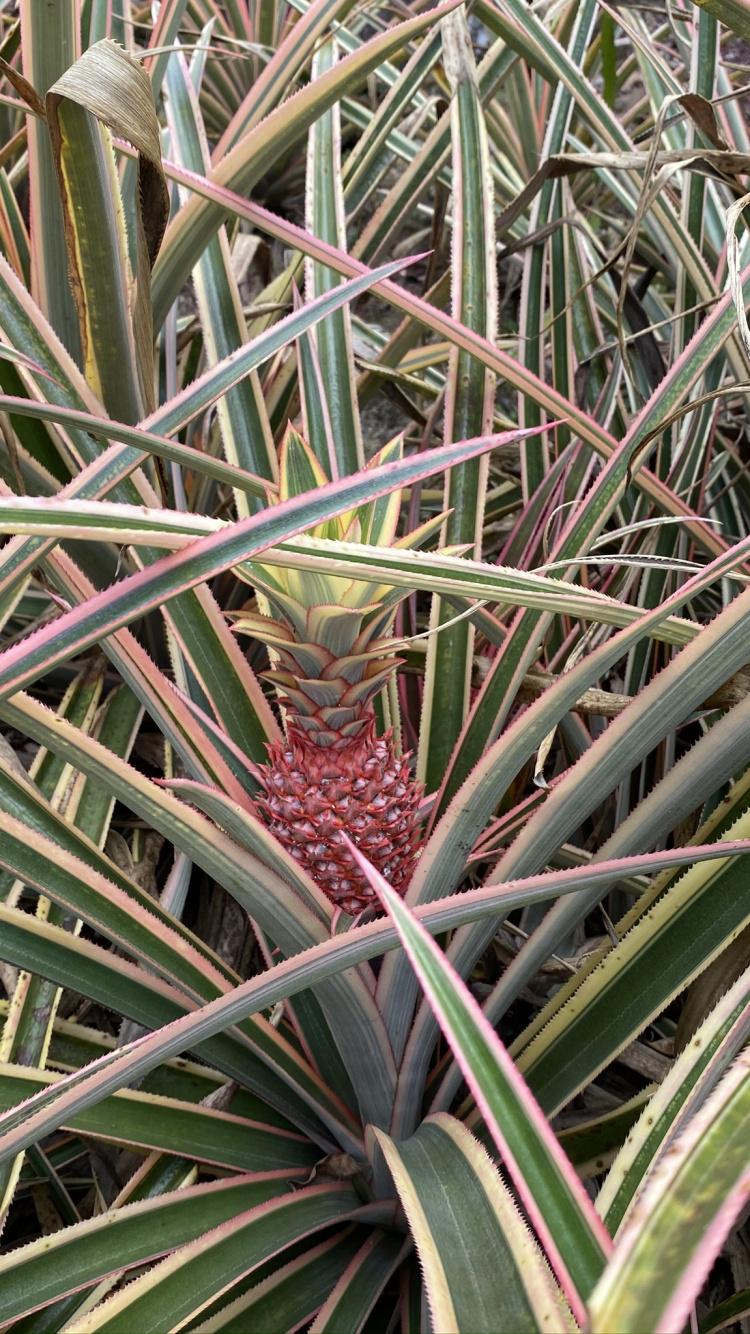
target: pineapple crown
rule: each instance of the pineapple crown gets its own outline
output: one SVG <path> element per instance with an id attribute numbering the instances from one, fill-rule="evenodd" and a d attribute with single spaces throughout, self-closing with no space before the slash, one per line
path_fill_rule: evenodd
<path id="1" fill-rule="evenodd" d="M 251 635 L 271 648 L 276 664 L 265 676 L 279 688 L 291 723 L 318 745 L 339 747 L 360 738 L 372 723 L 371 702 L 401 660 L 392 657 L 400 642 L 389 637 L 397 605 L 410 591 L 337 574 L 324 574 L 315 569 L 274 567 L 256 561 L 246 563 L 238 572 L 265 599 L 273 615 L 245 611 L 235 620 L 234 631 Z M 312 552 L 328 541 L 403 549 L 419 547 L 441 527 L 444 516 L 439 515 L 404 538 L 396 539 L 402 492 L 397 490 L 318 525 L 293 543 L 297 549 L 309 541 Z M 327 484 L 328 478 L 306 441 L 290 425 L 280 451 L 279 503 Z M 367 465 L 367 471 L 400 458 L 404 448 L 402 435 L 385 445 Z"/>

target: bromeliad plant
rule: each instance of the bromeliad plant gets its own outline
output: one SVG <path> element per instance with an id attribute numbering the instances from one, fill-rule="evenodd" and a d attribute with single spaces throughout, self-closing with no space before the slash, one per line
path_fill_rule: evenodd
<path id="1" fill-rule="evenodd" d="M 285 710 L 285 738 L 269 747 L 270 763 L 260 771 L 263 794 L 257 801 L 272 832 L 334 904 L 353 916 L 379 900 L 366 872 L 357 865 L 343 835 L 351 838 L 388 882 L 403 893 L 412 877 L 420 832 L 419 807 L 421 788 L 412 775 L 409 760 L 394 745 L 392 728 L 378 736 L 374 701 L 389 683 L 398 664 L 390 632 L 397 604 L 408 593 L 341 574 L 326 575 L 305 566 L 280 571 L 255 562 L 244 575 L 268 600 L 280 619 L 244 613 L 233 628 L 272 648 L 279 667 L 265 676 L 279 689 Z M 311 556 L 331 542 L 412 549 L 440 526 L 440 517 L 398 541 L 396 535 L 400 513 L 400 491 L 392 491 L 388 496 L 321 524 L 308 537 Z M 279 501 L 326 485 L 327 478 L 308 445 L 290 427 L 281 447 Z M 365 472 L 403 456 L 399 439 L 375 454 Z"/>
<path id="2" fill-rule="evenodd" d="M 399 18 L 340 0 L 129 5 L 21 0 L 19 21 L 0 5 L 0 430 L 0 980 L 0 1328 L 4 1331 L 566 1331 L 720 1330 L 747 1318 L 743 1210 L 748 1196 L 750 732 L 748 677 L 750 514 L 744 439 L 746 238 L 735 238 L 750 153 L 722 18 L 750 37 L 739 5 L 613 15 L 592 0 L 541 9 L 516 0 L 403 8 Z"/>

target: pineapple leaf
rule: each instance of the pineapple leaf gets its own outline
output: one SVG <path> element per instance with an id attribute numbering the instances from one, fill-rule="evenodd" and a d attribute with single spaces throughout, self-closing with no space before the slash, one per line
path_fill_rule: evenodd
<path id="1" fill-rule="evenodd" d="M 393 544 L 396 534 L 401 504 L 401 492 L 397 491 L 376 500 L 358 510 L 362 534 L 360 540 L 365 544 L 387 546 Z M 367 464 L 367 470 L 403 458 L 403 435 L 399 435 L 379 450 Z"/>
<path id="2" fill-rule="evenodd" d="M 306 493 L 326 484 L 328 479 L 306 441 L 290 424 L 287 427 L 280 453 L 280 469 L 279 494 L 281 502 Z"/>
<path id="3" fill-rule="evenodd" d="M 307 616 L 307 629 L 310 640 L 314 643 L 321 644 L 336 658 L 343 657 L 351 652 L 361 631 L 363 611 L 369 608 L 359 609 L 330 605 L 314 605 L 309 608 Z"/>
<path id="4" fill-rule="evenodd" d="M 280 455 L 280 469 L 279 498 L 280 502 L 307 493 L 325 485 L 329 480 L 310 447 L 301 435 L 289 423 L 283 440 Z M 341 519 L 332 518 L 315 527 L 315 535 L 335 539 L 341 536 Z"/>

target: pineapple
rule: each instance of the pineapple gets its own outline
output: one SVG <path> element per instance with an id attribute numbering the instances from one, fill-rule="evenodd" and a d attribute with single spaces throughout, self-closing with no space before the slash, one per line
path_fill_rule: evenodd
<path id="1" fill-rule="evenodd" d="M 398 645 L 389 635 L 397 603 L 408 594 L 387 586 L 253 562 L 240 571 L 270 606 L 274 614 L 242 613 L 233 628 L 266 644 L 272 652 L 273 668 L 265 677 L 276 686 L 285 713 L 286 741 L 269 746 L 269 763 L 261 768 L 263 791 L 256 804 L 270 829 L 335 905 L 352 916 L 379 901 L 340 837 L 344 831 L 395 889 L 402 895 L 408 885 L 418 853 L 421 788 L 412 777 L 408 756 L 398 756 L 390 730 L 378 737 L 373 702 L 400 662 L 392 653 Z M 416 546 L 437 529 L 441 520 L 434 520 L 401 542 L 395 541 L 401 494 L 397 492 L 319 526 L 294 544 L 328 538 L 371 545 Z M 327 483 L 327 479 L 307 443 L 290 427 L 280 449 L 280 501 Z M 399 438 L 384 447 L 368 466 L 374 467 L 400 457 L 402 442 Z"/>

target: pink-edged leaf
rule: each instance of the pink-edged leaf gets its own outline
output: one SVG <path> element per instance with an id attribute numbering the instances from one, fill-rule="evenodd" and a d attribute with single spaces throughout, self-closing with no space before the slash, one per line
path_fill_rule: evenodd
<path id="1" fill-rule="evenodd" d="M 456 7 L 457 0 L 448 0 L 445 4 L 391 26 L 371 37 L 332 68 L 283 101 L 258 125 L 223 156 L 211 173 L 211 178 L 223 186 L 229 185 L 241 194 L 248 195 L 267 170 L 273 169 L 316 120 L 348 90 L 358 85 L 383 62 L 401 50 Z M 160 255 L 161 265 L 154 270 L 153 299 L 155 328 L 159 328 L 205 246 L 223 223 L 225 209 L 207 207 L 203 201 L 194 198 L 181 208 L 170 226 Z"/>
<path id="2" fill-rule="evenodd" d="M 231 1171 L 255 1173 L 272 1169 L 284 1169 L 304 1180 L 320 1156 L 320 1150 L 306 1134 L 263 1120 L 169 1096 L 125 1089 L 87 1112 L 66 1129 L 120 1146 L 129 1145 L 137 1149 L 154 1150 Z M 41 1087 L 48 1087 L 59 1081 L 59 1075 L 24 1065 L 0 1062 L 0 1097 L 4 1106 L 12 1105 Z"/>
<path id="3" fill-rule="evenodd" d="M 0 1118 L 0 1163 L 72 1117 L 79 1110 L 92 1105 L 159 1065 L 228 1027 L 342 971 L 399 946 L 399 935 L 389 920 L 373 922 L 326 941 L 277 965 L 272 972 L 238 986 L 235 990 L 113 1054 L 104 1055 L 85 1069 L 61 1080 L 52 1093 L 42 1092 Z M 450 930 L 475 917 L 496 915 L 528 901 L 537 901 L 574 890 L 594 877 L 611 881 L 624 874 L 632 874 L 648 869 L 654 857 L 660 866 L 679 864 L 704 856 L 715 856 L 715 847 L 672 851 L 648 856 L 621 859 L 606 866 L 601 865 L 530 878 L 528 894 L 514 886 L 475 891 L 418 909 L 415 915 L 434 934 Z M 722 844 L 722 854 L 748 851 L 747 842 L 740 845 Z M 94 771 L 99 778 L 107 772 L 105 766 Z"/>
<path id="4" fill-rule="evenodd" d="M 154 96 L 157 101 L 170 52 L 176 38 L 187 4 L 187 0 L 163 0 L 157 11 L 150 33 L 147 50 L 143 54 L 143 67 L 150 76 Z"/>
<path id="5" fill-rule="evenodd" d="M 621 1334 L 637 1334 L 646 1328 L 658 1334 L 668 1334 L 684 1328 L 695 1301 L 736 1218 L 750 1194 L 750 1147 L 747 1130 L 750 1113 L 750 1051 L 744 1050 L 680 1136 L 666 1144 L 618 1236 L 617 1250 L 590 1299 L 588 1328 L 595 1334 L 616 1330 Z"/>
<path id="6" fill-rule="evenodd" d="M 219 163 L 226 153 L 266 115 L 282 98 L 315 47 L 319 39 L 332 22 L 342 19 L 353 4 L 353 0 L 313 0 L 278 47 L 255 81 L 221 137 L 213 153 L 213 163 Z"/>
<path id="7" fill-rule="evenodd" d="M 344 283 L 289 315 L 206 371 L 141 423 L 139 428 L 151 433 L 173 434 L 198 414 L 204 411 L 251 371 L 321 318 L 372 285 L 373 273 L 352 283 Z M 85 466 L 77 459 L 81 471 L 60 493 L 60 497 L 98 498 L 136 470 L 145 460 L 147 453 L 138 452 L 139 441 L 121 433 L 121 438 L 129 443 L 113 445 L 99 458 Z M 54 546 L 54 539 L 42 540 L 25 538 L 15 540 L 4 549 L 0 561 L 0 598 Z M 76 392 L 75 408 L 90 406 L 90 429 L 94 435 L 106 435 L 106 418 L 101 407 L 62 348 L 56 346 L 56 354 Z M 24 313 L 30 324 L 45 339 L 54 340 L 54 335 L 24 289 L 15 294 L 15 279 L 10 275 L 7 280 L 18 300 L 24 302 Z M 378 273 L 393 273 L 415 261 L 409 259 L 384 266 Z M 38 388 L 32 379 L 32 397 L 39 394 Z M 73 417 L 67 417 L 67 424 L 73 426 Z M 0 273 L 4 263 L 0 255 Z"/>
<path id="8" fill-rule="evenodd" d="M 602 1272 L 613 1246 L 579 1179 L 546 1120 L 503 1045 L 450 963 L 419 921 L 350 840 L 345 841 L 389 912 L 408 956 L 494 1140 L 576 1316 L 585 1318 L 585 1303 Z"/>
<path id="9" fill-rule="evenodd" d="M 233 707 L 245 712 L 250 709 L 262 725 L 264 741 L 272 742 L 281 738 L 281 730 L 266 695 L 233 634 L 229 630 L 223 613 L 209 588 L 205 584 L 195 588 L 192 610 L 188 625 L 174 617 L 171 609 L 164 609 L 163 615 L 213 710 L 225 734 L 241 740 L 244 733 L 239 731 Z M 239 691 L 231 698 L 217 697 L 212 685 L 217 673 L 217 669 L 235 681 Z M 195 742 L 199 751 L 205 746 L 212 759 L 216 752 L 209 737 Z M 231 785 L 225 779 L 219 784 L 230 796 L 236 791 L 237 780 L 233 778 Z M 136 554 L 133 561 L 141 565 L 140 559 Z M 225 762 L 224 771 L 225 775 L 230 767 Z M 200 633 L 191 633 L 198 626 Z M 246 798 L 238 798 L 246 805 Z"/>
<path id="10" fill-rule="evenodd" d="M 367 1239 L 350 1262 L 333 1289 L 310 1327 L 309 1334 L 329 1334 L 342 1326 L 342 1322 L 361 1330 L 368 1316 L 388 1281 L 412 1249 L 412 1240 L 396 1233 L 376 1229 Z"/>
<path id="11" fill-rule="evenodd" d="M 248 494 L 263 497 L 276 492 L 276 485 L 233 464 L 138 426 L 130 426 L 72 408 L 9 395 L 0 395 L 0 409 L 13 414 L 85 429 L 93 435 L 130 445 L 143 452 L 144 458 L 134 461 L 132 470 L 145 460 L 146 454 L 152 454 L 189 468 Z M 78 474 L 73 482 L 60 492 L 60 496 L 78 494 L 83 475 Z M 47 374 L 41 370 L 34 367 L 36 374 Z"/>
<path id="12" fill-rule="evenodd" d="M 119 947 L 140 959 L 181 990 L 193 1002 L 227 992 L 232 984 L 213 962 L 208 951 L 202 952 L 179 922 L 171 926 L 169 916 L 137 885 L 112 867 L 112 878 L 106 876 L 107 860 L 102 853 L 98 858 L 99 866 L 92 864 L 97 854 L 84 835 L 77 835 L 82 855 L 89 854 L 88 863 L 4 809 L 2 813 L 3 837 L 0 849 L 0 867 L 84 920 Z"/>
<path id="13" fill-rule="evenodd" d="M 324 939 L 329 933 L 323 910 L 331 907 L 322 897 L 317 917 L 281 877 L 251 855 L 197 811 L 176 800 L 172 794 L 153 783 L 62 720 L 55 718 L 52 743 L 57 753 L 75 754 L 77 762 L 82 762 L 90 775 L 104 781 L 110 791 L 114 785 L 125 801 L 227 889 L 289 957 Z M 340 976 L 336 967 L 317 995 L 355 1086 L 362 1115 L 379 1121 L 389 1116 L 396 1082 L 395 1061 L 370 987 L 356 970 Z M 46 733 L 44 708 L 24 700 L 25 708 L 5 708 L 5 716 L 22 716 L 27 734 L 40 722 L 39 733 Z"/>
<path id="14" fill-rule="evenodd" d="M 375 283 L 408 268 L 423 259 L 425 255 L 415 254 L 400 260 L 393 261 L 375 270 L 365 268 L 355 276 L 283 317 L 266 330 L 210 367 L 140 423 L 144 429 L 171 435 L 213 404 L 250 372 L 319 321 L 373 287 Z"/>
<path id="15" fill-rule="evenodd" d="M 0 343 L 0 359 L 15 363 L 52 382 L 58 384 L 58 381 L 32 358 L 17 350 L 8 344 Z M 28 402 L 23 399 L 19 402 Z"/>
<path id="16" fill-rule="evenodd" d="M 604 1220 L 611 1235 L 616 1236 L 652 1163 L 667 1141 L 674 1139 L 716 1085 L 734 1057 L 750 1038 L 750 969 L 746 969 L 716 1003 L 674 1062 L 620 1148 L 596 1200 L 597 1211 Z M 732 967 L 724 955 L 716 959 L 726 968 Z"/>
<path id="17" fill-rule="evenodd" d="M 196 703 L 174 687 L 174 692 L 179 698 L 199 729 L 225 757 L 231 757 L 232 771 L 243 775 L 243 790 L 254 791 L 259 781 L 259 769 L 236 742 L 226 735 L 215 719 L 211 717 Z M 199 744 L 203 748 L 203 737 Z"/>
<path id="18" fill-rule="evenodd" d="M 233 1283 L 288 1246 L 339 1221 L 353 1217 L 366 1222 L 390 1212 L 382 1206 L 363 1206 L 351 1183 L 333 1183 L 322 1185 L 311 1185 L 243 1212 L 203 1233 L 114 1294 L 91 1313 L 66 1326 L 71 1334 L 92 1334 L 97 1331 L 122 1334 L 124 1330 L 148 1330 L 150 1334 L 165 1334 L 193 1322 L 198 1314 Z"/>
<path id="19" fill-rule="evenodd" d="M 286 1330 L 305 1329 L 358 1248 L 361 1233 L 354 1223 L 327 1235 L 325 1240 L 314 1245 L 308 1244 L 296 1258 L 285 1263 L 275 1262 L 267 1276 L 254 1283 L 251 1289 L 243 1291 L 244 1284 L 239 1285 L 238 1295 L 193 1327 L 195 1334 L 215 1334 L 216 1330 L 232 1328 L 241 1321 L 241 1328 L 262 1330 L 274 1323 Z"/>
<path id="20" fill-rule="evenodd" d="M 608 461 L 616 454 L 621 459 L 624 446 L 591 416 L 496 346 L 432 305 L 391 281 L 386 280 L 372 285 L 373 293 L 435 332 L 443 339 L 475 356 L 520 392 L 526 395 L 556 417 L 569 421 L 579 436 L 590 444 L 601 457 Z M 224 207 L 226 211 L 246 219 L 259 229 L 331 268 L 346 277 L 367 272 L 366 265 L 225 187 L 165 160 L 163 165 L 167 176 L 188 186 L 197 194 Z M 671 489 L 645 467 L 640 467 L 634 479 L 644 492 L 663 512 L 683 517 L 686 528 L 704 550 L 716 555 L 727 547 L 725 541 Z M 705 340 L 712 328 L 726 318 L 733 306 L 731 294 L 727 292 L 703 323 L 696 336 Z M 627 437 L 627 449 L 631 451 L 651 423 L 638 418 L 638 435 L 632 428 Z M 130 147 L 118 140 L 117 147 L 127 153 Z M 681 373 L 686 363 L 683 356 L 678 368 Z"/>
<path id="21" fill-rule="evenodd" d="M 332 427 L 316 343 L 313 334 L 309 331 L 299 337 L 296 344 L 298 382 L 302 417 L 302 434 L 331 480 L 336 480 L 339 475 Z M 302 303 L 295 283 L 293 290 L 295 308 Z"/>
<path id="22" fill-rule="evenodd" d="M 464 845 L 471 844 L 480 833 L 510 781 L 579 696 L 640 640 L 654 626 L 679 611 L 714 580 L 733 569 L 750 554 L 749 537 L 718 556 L 698 574 L 687 581 L 660 605 L 645 612 L 639 620 L 599 646 L 564 674 L 527 708 L 522 717 L 514 720 L 481 758 L 444 812 L 436 805 L 432 815 L 433 827 L 425 844 L 409 890 L 410 903 L 431 898 L 457 884 L 465 863 Z M 385 967 L 379 985 L 379 992 L 387 985 L 390 969 Z"/>
<path id="23" fill-rule="evenodd" d="M 289 1170 L 239 1176 L 190 1186 L 165 1196 L 159 1196 L 115 1209 L 35 1241 L 22 1249 L 0 1257 L 0 1321 L 5 1324 L 106 1277 L 114 1269 L 126 1269 L 158 1259 L 176 1247 L 188 1244 L 210 1228 L 263 1203 L 288 1194 Z M 102 1235 L 107 1237 L 106 1248 L 101 1245 Z"/>
<path id="24" fill-rule="evenodd" d="M 264 549 L 361 504 L 539 430 L 535 426 L 530 432 L 512 431 L 447 446 L 376 468 L 319 488 L 314 494 L 297 497 L 233 525 L 229 529 L 196 541 L 187 550 L 176 552 L 116 584 L 0 655 L 0 699 L 18 691 L 44 671 L 103 638 L 175 596 L 260 553 Z"/>
<path id="25" fill-rule="evenodd" d="M 60 497 L 98 498 L 141 466 L 148 454 L 139 451 L 138 430 L 170 436 L 211 405 L 247 374 L 321 318 L 371 285 L 372 274 L 367 279 L 341 285 L 286 317 L 205 372 L 130 432 L 120 432 L 120 439 L 126 442 L 111 446 L 104 454 L 84 467 L 80 458 L 81 471 L 60 493 Z M 0 599 L 54 546 L 54 540 L 26 539 L 15 539 L 4 549 L 0 561 Z M 56 347 L 56 353 L 67 375 L 67 382 L 75 386 L 77 401 L 74 408 L 88 405 L 91 409 L 87 427 L 96 435 L 106 435 L 106 421 L 103 411 L 63 349 Z M 24 303 L 24 312 L 31 326 L 45 339 L 54 340 L 54 335 L 27 293 L 22 288 L 16 298 Z M 384 267 L 378 273 L 394 272 L 414 261 L 406 259 Z M 32 381 L 32 397 L 40 392 Z M 69 426 L 73 426 L 73 417 L 65 418 Z M 15 281 L 10 275 L 7 281 L 12 287 Z M 4 262 L 0 255 L 0 273 Z"/>
<path id="26" fill-rule="evenodd" d="M 393 1178 L 419 1256 L 422 1280 L 434 1330 L 450 1334 L 571 1334 L 577 1327 L 539 1246 L 491 1157 L 462 1122 L 445 1113 L 427 1117 L 408 1140 L 396 1141 L 379 1129 L 367 1128 L 366 1143 L 376 1162 L 381 1153 Z M 347 1326 L 342 1321 L 326 1326 L 332 1332 Z"/>
<path id="27" fill-rule="evenodd" d="M 175 1056 L 240 1021 L 332 976 L 399 945 L 398 933 L 388 920 L 379 920 L 332 938 L 279 964 L 268 974 L 252 979 L 194 1013 L 180 1018 L 160 1030 L 94 1062 L 86 1070 L 65 1077 L 51 1093 L 42 1093 L 0 1118 L 0 1164 L 78 1113 Z M 715 856 L 715 846 L 669 851 L 538 876 L 509 886 L 467 892 L 446 901 L 418 908 L 415 913 L 427 929 L 438 934 L 479 918 L 505 912 L 525 902 L 535 902 L 574 890 L 596 878 L 609 883 L 623 875 Z M 3 712 L 32 735 L 36 730 L 45 744 L 55 744 L 62 722 L 50 713 L 48 730 L 41 731 L 26 714 L 8 707 Z M 92 768 L 90 751 L 69 750 L 71 761 L 107 784 L 108 760 Z M 722 856 L 747 851 L 747 843 L 722 843 Z M 38 715 L 49 712 L 33 705 Z"/>
<path id="28" fill-rule="evenodd" d="M 0 958 L 62 986 L 75 978 L 81 994 L 153 1030 L 197 1008 L 184 994 L 146 969 L 104 948 L 29 914 L 0 904 Z M 200 1059 L 258 1095 L 264 1102 L 280 1111 L 286 1123 L 298 1127 L 325 1151 L 332 1151 L 337 1144 L 356 1156 L 362 1151 L 360 1124 L 298 1051 L 259 1013 L 201 1046 Z"/>
<path id="29" fill-rule="evenodd" d="M 281 845 L 255 810 L 249 810 L 233 801 L 217 790 L 187 779 L 172 779 L 159 783 L 209 816 L 235 840 L 286 880 L 315 914 L 326 920 L 329 913 L 329 902 L 300 864 Z"/>
<path id="30" fill-rule="evenodd" d="M 196 735 L 195 713 L 168 677 L 161 673 L 147 652 L 128 629 L 122 628 L 107 643 L 108 655 L 122 676 L 137 693 L 164 736 L 195 774 L 216 785 L 234 800 L 246 805 L 247 795 L 222 753 L 203 728 L 203 735 Z M 71 602 L 82 603 L 96 594 L 94 588 L 61 547 L 47 558 L 61 585 L 65 587 Z M 246 661 L 243 657 L 238 666 L 243 678 L 252 677 L 248 694 L 267 727 L 269 740 L 276 738 L 277 724 Z M 219 616 L 208 591 L 200 589 L 197 597 L 208 606 L 208 614 Z"/>

